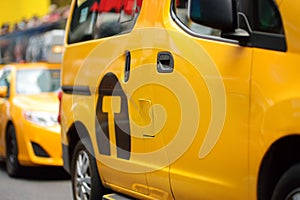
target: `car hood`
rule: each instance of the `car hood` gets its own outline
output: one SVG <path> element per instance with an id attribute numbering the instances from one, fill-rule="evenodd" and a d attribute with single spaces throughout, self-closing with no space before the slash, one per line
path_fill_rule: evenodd
<path id="1" fill-rule="evenodd" d="M 32 111 L 42 111 L 46 112 L 57 113 L 59 108 L 59 103 L 57 95 L 57 93 L 41 93 L 43 94 L 27 95 L 19 95 L 15 97 L 13 101 L 15 105 L 16 105 L 24 109 Z"/>

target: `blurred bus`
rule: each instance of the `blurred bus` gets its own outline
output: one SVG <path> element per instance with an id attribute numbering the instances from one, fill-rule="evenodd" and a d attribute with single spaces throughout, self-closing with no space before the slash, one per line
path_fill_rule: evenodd
<path id="1" fill-rule="evenodd" d="M 0 36 L 0 61 L 1 65 L 0 74 L 0 117 L 1 121 L 0 128 L 0 157 L 5 159 L 7 173 L 13 177 L 23 176 L 25 167 L 42 166 L 62 166 L 63 162 L 61 157 L 62 151 L 60 141 L 60 127 L 57 121 L 57 117 L 59 106 L 59 102 L 57 97 L 57 93 L 60 88 L 60 73 L 64 36 L 64 21 L 57 21 L 59 22 L 44 24 L 38 27 L 14 32 Z"/>
<path id="2" fill-rule="evenodd" d="M 20 31 L 15 31 L 5 35 L 0 36 L 0 64 L 16 63 L 33 62 L 39 62 L 60 63 L 62 54 L 64 33 L 65 20 L 61 20 L 56 22 L 44 24 L 37 27 L 32 28 Z"/>

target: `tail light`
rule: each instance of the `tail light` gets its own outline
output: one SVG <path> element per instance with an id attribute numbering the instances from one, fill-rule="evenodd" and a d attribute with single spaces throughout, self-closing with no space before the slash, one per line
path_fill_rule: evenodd
<path id="1" fill-rule="evenodd" d="M 58 93 L 59 105 L 59 111 L 57 119 L 58 123 L 61 123 L 61 103 L 63 91 L 62 93 L 61 89 Z"/>

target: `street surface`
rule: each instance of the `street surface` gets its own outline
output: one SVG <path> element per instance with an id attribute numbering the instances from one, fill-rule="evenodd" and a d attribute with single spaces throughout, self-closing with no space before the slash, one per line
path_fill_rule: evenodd
<path id="1" fill-rule="evenodd" d="M 12 178 L 8 176 L 5 170 L 5 163 L 2 161 L 0 161 L 0 200 L 72 200 L 71 182 L 69 177 L 65 174 L 62 168 L 35 168 L 26 170 L 26 175 L 21 178 Z"/>

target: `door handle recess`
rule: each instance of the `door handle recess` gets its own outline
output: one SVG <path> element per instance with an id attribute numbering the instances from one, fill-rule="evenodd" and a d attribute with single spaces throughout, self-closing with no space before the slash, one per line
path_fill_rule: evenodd
<path id="1" fill-rule="evenodd" d="M 174 61 L 173 57 L 171 53 L 166 51 L 162 51 L 164 52 L 159 52 L 157 56 L 157 71 L 160 73 L 172 73 L 174 69 Z"/>
<path id="2" fill-rule="evenodd" d="M 128 51 L 125 51 L 125 67 L 124 78 L 124 82 L 127 82 L 129 80 L 130 74 L 131 57 L 131 55 L 130 51 L 126 50 Z"/>

